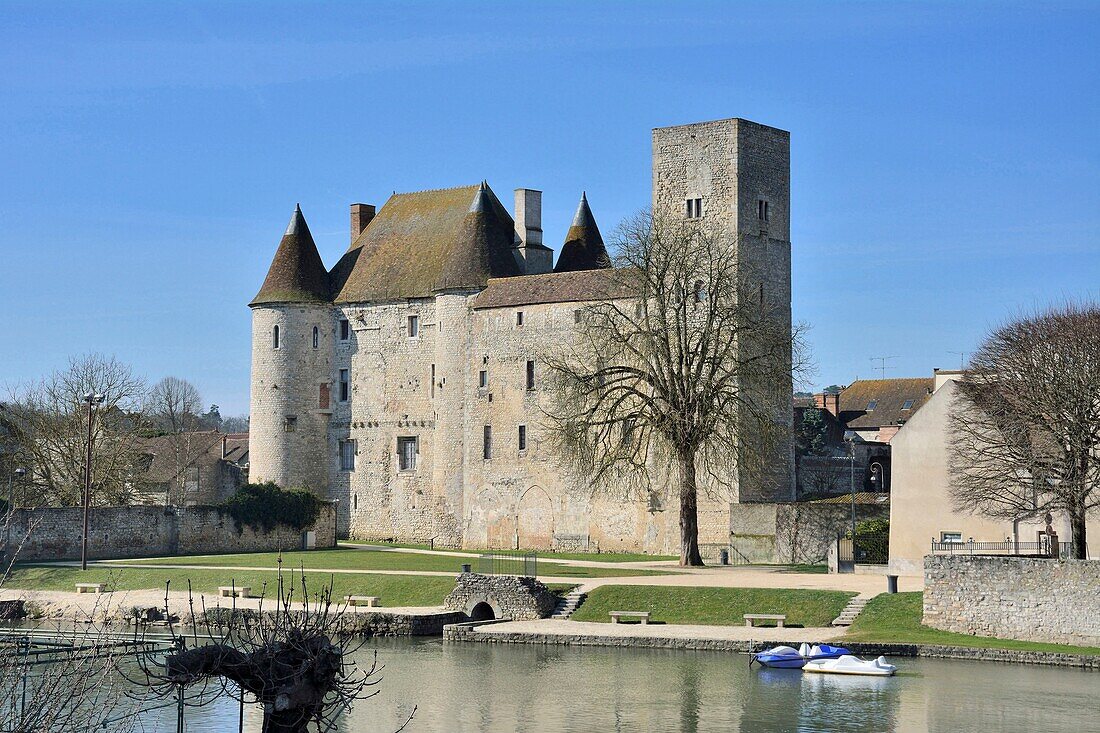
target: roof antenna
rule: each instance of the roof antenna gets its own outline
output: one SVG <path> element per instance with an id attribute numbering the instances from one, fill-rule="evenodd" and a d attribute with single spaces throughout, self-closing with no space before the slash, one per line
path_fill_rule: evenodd
<path id="1" fill-rule="evenodd" d="M 886 365 L 888 360 L 899 358 L 896 356 L 884 356 L 880 357 L 870 357 L 871 362 L 877 361 L 880 363 L 879 366 L 873 368 L 880 370 L 880 379 L 885 379 L 885 374 L 887 369 L 893 369 L 894 367 Z"/>
<path id="2" fill-rule="evenodd" d="M 961 351 L 948 351 L 948 353 L 960 356 L 960 371 L 965 371 L 965 358 L 969 352 Z"/>

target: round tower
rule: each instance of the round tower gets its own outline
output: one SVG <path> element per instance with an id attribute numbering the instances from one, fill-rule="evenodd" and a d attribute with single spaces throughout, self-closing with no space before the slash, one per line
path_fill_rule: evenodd
<path id="1" fill-rule="evenodd" d="M 331 392 L 335 318 L 331 299 L 329 278 L 300 208 L 296 207 L 261 289 L 249 305 L 252 310 L 252 352 L 249 445 L 250 456 L 249 479 L 253 483 L 273 481 L 284 488 L 307 488 L 326 496 L 329 484 L 328 433 L 332 399 Z"/>

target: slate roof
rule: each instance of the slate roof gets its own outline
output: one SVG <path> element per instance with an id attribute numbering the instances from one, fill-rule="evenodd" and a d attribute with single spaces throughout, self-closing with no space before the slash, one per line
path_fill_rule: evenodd
<path id="1" fill-rule="evenodd" d="M 335 303 L 352 303 L 429 296 L 441 290 L 485 287 L 490 278 L 520 275 L 512 250 L 514 221 L 487 185 L 477 185 L 392 195 L 330 273 L 333 299 Z"/>
<path id="2" fill-rule="evenodd" d="M 554 268 L 554 272 L 563 272 L 598 269 L 611 267 L 611 261 L 587 200 L 586 194 L 582 193 L 581 200 Z"/>
<path id="3" fill-rule="evenodd" d="M 251 302 L 250 306 L 278 303 L 299 303 L 328 302 L 330 297 L 329 277 L 303 215 L 300 206 L 296 206 L 260 291 Z"/>
<path id="4" fill-rule="evenodd" d="M 232 433 L 226 434 L 211 430 L 172 434 L 140 439 L 140 451 L 152 457 L 144 476 L 151 483 L 164 483 L 174 480 L 180 472 L 197 465 L 206 468 L 222 460 L 222 438 L 226 438 L 226 460 L 232 463 L 247 464 L 249 459 L 248 433 Z"/>
<path id="5" fill-rule="evenodd" d="M 507 278 L 489 279 L 487 287 L 473 300 L 473 308 L 478 309 L 549 303 L 595 301 L 630 297 L 631 292 L 625 278 L 615 276 L 622 271 L 611 269 L 597 269 L 569 272 L 558 272 Z"/>
<path id="6" fill-rule="evenodd" d="M 898 379 L 858 380 L 847 387 L 840 394 L 838 419 L 850 429 L 866 429 L 897 425 L 908 420 L 924 403 L 931 396 L 934 385 L 934 378 L 900 378 Z M 909 399 L 913 402 L 908 410 L 902 409 Z M 872 401 L 876 403 L 873 410 L 867 409 Z"/>

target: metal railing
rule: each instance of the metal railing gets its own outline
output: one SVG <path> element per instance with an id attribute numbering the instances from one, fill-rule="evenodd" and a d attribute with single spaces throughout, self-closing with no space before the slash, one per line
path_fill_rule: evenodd
<path id="1" fill-rule="evenodd" d="M 488 553 L 480 555 L 478 559 L 477 572 L 486 575 L 511 575 L 537 577 L 538 566 L 537 553 L 533 552 L 528 552 L 523 554 Z"/>
<path id="2" fill-rule="evenodd" d="M 976 541 L 972 539 L 965 541 L 938 541 L 933 539 L 931 543 L 931 553 L 935 555 L 990 555 L 1055 557 L 1064 558 L 1070 555 L 1071 542 L 1058 542 L 1056 548 L 1052 542 L 1022 542 L 1009 539 L 1001 541 Z"/>

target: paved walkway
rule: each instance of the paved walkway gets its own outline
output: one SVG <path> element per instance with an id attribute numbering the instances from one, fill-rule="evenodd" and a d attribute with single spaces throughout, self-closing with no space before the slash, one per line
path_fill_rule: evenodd
<path id="1" fill-rule="evenodd" d="M 503 622 L 474 627 L 473 631 L 479 635 L 494 635 L 527 634 L 568 638 L 609 637 L 627 639 L 669 639 L 721 641 L 755 641 L 778 638 L 791 642 L 819 642 L 844 636 L 845 630 L 832 627 L 784 628 L 762 627 L 693 625 L 685 624 L 619 624 L 541 619 L 535 620 Z"/>

